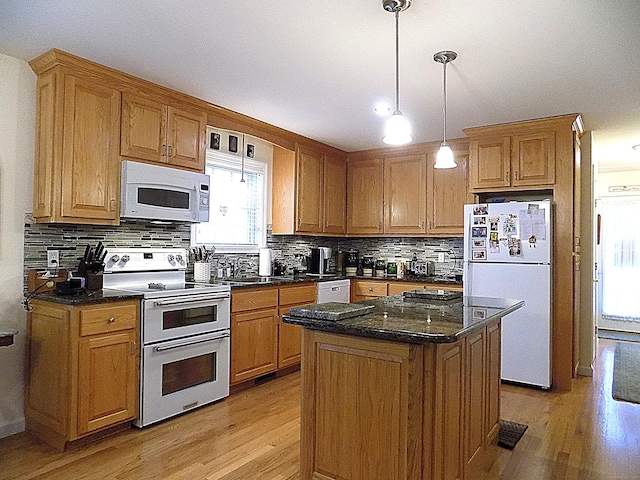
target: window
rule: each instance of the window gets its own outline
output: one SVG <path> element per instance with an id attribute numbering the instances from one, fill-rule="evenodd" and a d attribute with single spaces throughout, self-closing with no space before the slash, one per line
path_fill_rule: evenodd
<path id="1" fill-rule="evenodd" d="M 205 173 L 210 176 L 210 191 L 209 222 L 196 224 L 192 228 L 192 244 L 199 245 L 215 246 L 217 253 L 255 253 L 266 244 L 266 214 L 265 210 L 266 196 L 267 163 L 254 159 L 244 159 L 244 182 L 241 182 L 242 174 L 242 160 L 234 155 L 208 150 L 207 152 Z"/>

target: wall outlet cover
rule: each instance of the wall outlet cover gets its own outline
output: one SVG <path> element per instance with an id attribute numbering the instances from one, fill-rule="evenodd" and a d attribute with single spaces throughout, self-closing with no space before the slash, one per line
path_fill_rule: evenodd
<path id="1" fill-rule="evenodd" d="M 59 251 L 57 250 L 47 250 L 47 268 L 54 268 L 59 267 Z"/>
<path id="2" fill-rule="evenodd" d="M 443 262 L 445 261 L 445 253 L 443 252 L 439 252 L 438 255 L 438 262 L 442 263 Z"/>

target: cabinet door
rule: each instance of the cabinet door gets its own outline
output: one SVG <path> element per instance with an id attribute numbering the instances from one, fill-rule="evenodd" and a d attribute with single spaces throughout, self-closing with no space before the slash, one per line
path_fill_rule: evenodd
<path id="1" fill-rule="evenodd" d="M 472 203 L 472 198 L 468 193 L 467 173 L 468 159 L 468 149 L 457 149 L 453 146 L 455 160 L 458 166 L 453 169 L 437 169 L 433 168 L 436 158 L 436 152 L 431 153 L 428 160 L 427 217 L 427 234 L 432 235 L 463 236 L 464 210 L 464 203 Z"/>
<path id="2" fill-rule="evenodd" d="M 297 152 L 297 184 L 296 207 L 297 223 L 296 232 L 318 233 L 322 232 L 323 180 L 323 167 L 322 156 L 318 153 L 312 150 L 300 147 Z"/>
<path id="3" fill-rule="evenodd" d="M 464 444 L 464 462 L 469 468 L 473 468 L 484 450 L 486 434 L 485 430 L 486 394 L 485 390 L 486 372 L 486 328 L 465 337 L 465 359 L 466 369 L 465 380 L 464 409 L 465 415 L 463 440 Z"/>
<path id="4" fill-rule="evenodd" d="M 81 338 L 79 346 L 78 371 L 78 435 L 80 435 L 137 417 L 138 395 L 138 355 L 136 332 L 131 330 L 117 333 Z"/>
<path id="5" fill-rule="evenodd" d="M 347 234 L 378 234 L 383 232 L 383 159 L 373 159 L 371 160 L 357 160 L 348 162 L 347 171 Z"/>
<path id="6" fill-rule="evenodd" d="M 324 181 L 323 222 L 323 233 L 346 234 L 346 229 L 347 165 L 345 160 L 324 155 L 324 170 L 323 177 Z"/>
<path id="7" fill-rule="evenodd" d="M 167 163 L 171 165 L 187 168 L 204 173 L 205 165 L 206 133 L 206 115 L 202 112 L 188 111 L 172 107 L 168 107 L 167 113 L 168 123 L 167 133 L 168 137 L 167 142 Z"/>
<path id="8" fill-rule="evenodd" d="M 231 383 L 236 383 L 268 373 L 276 370 L 277 364 L 277 316 L 278 312 L 277 308 L 268 309 L 232 314 L 231 319 Z"/>
<path id="9" fill-rule="evenodd" d="M 42 425 L 66 439 L 70 413 L 69 399 L 70 379 L 68 374 L 70 366 L 69 311 L 32 302 L 33 310 L 27 314 L 28 339 L 25 410 L 26 424 L 27 430 L 32 430 L 32 419 L 38 424 Z"/>
<path id="10" fill-rule="evenodd" d="M 547 131 L 524 135 L 515 135 L 511 137 L 512 153 L 513 186 L 551 185 L 555 183 L 555 131 Z"/>
<path id="11" fill-rule="evenodd" d="M 471 140 L 470 145 L 469 186 L 472 191 L 485 188 L 504 187 L 510 186 L 510 137 L 506 136 L 498 136 Z"/>
<path id="12" fill-rule="evenodd" d="M 279 308 L 278 350 L 278 368 L 281 368 L 300 363 L 301 359 L 301 343 L 302 327 L 297 325 L 288 324 L 282 322 L 282 316 L 288 314 L 291 307 L 283 307 Z"/>
<path id="13" fill-rule="evenodd" d="M 487 365 L 486 372 L 487 378 L 486 382 L 487 388 L 486 393 L 485 408 L 486 412 L 485 419 L 486 424 L 484 430 L 487 437 L 486 440 L 487 444 L 495 441 L 499 432 L 500 424 L 500 393 L 501 371 L 501 321 L 487 327 L 487 355 L 486 353 Z"/>
<path id="14" fill-rule="evenodd" d="M 67 218 L 78 218 L 97 220 L 89 223 L 118 224 L 119 218 L 119 183 L 118 128 L 120 113 L 120 93 L 116 90 L 83 78 L 65 75 L 64 132 L 62 164 L 62 193 L 61 216 Z"/>
<path id="15" fill-rule="evenodd" d="M 426 232 L 426 155 L 423 154 L 384 159 L 384 232 L 391 234 L 420 234 Z"/>
<path id="16" fill-rule="evenodd" d="M 54 213 L 53 199 L 54 195 L 54 179 L 58 178 L 55 170 L 60 168 L 56 163 L 56 157 L 54 153 L 56 149 L 56 140 L 59 134 L 54 128 L 60 130 L 59 121 L 56 121 L 56 114 L 60 109 L 58 105 L 62 102 L 59 98 L 61 94 L 57 91 L 60 87 L 60 74 L 55 70 L 49 72 L 45 75 L 39 76 L 36 89 L 36 132 L 34 172 L 34 186 L 33 215 L 35 219 L 51 217 Z"/>
<path id="17" fill-rule="evenodd" d="M 166 163 L 166 133 L 167 107 L 159 102 L 127 93 L 123 93 L 122 103 L 121 140 L 120 152 L 122 156 L 146 160 L 158 163 Z"/>
<path id="18" fill-rule="evenodd" d="M 463 377 L 464 371 L 464 355 L 463 340 L 449 344 L 437 344 L 435 377 L 436 393 L 434 428 L 433 437 L 440 439 L 434 446 L 432 468 L 433 478 L 457 480 L 462 478 L 462 439 L 463 410 L 462 406 L 464 387 Z"/>

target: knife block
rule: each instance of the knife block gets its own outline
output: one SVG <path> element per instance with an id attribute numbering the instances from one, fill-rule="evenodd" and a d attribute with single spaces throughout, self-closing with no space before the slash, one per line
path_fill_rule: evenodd
<path id="1" fill-rule="evenodd" d="M 84 287 L 88 290 L 99 290 L 103 288 L 103 273 L 101 272 L 96 273 L 90 272 L 86 272 L 85 277 L 86 282 Z"/>

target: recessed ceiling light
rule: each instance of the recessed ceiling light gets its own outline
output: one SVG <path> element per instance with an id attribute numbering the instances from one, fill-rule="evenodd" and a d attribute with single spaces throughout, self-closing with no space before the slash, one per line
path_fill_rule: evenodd
<path id="1" fill-rule="evenodd" d="M 391 112 L 391 108 L 389 104 L 382 102 L 381 102 L 376 105 L 375 104 L 374 110 L 378 116 L 385 116 L 389 114 Z"/>

